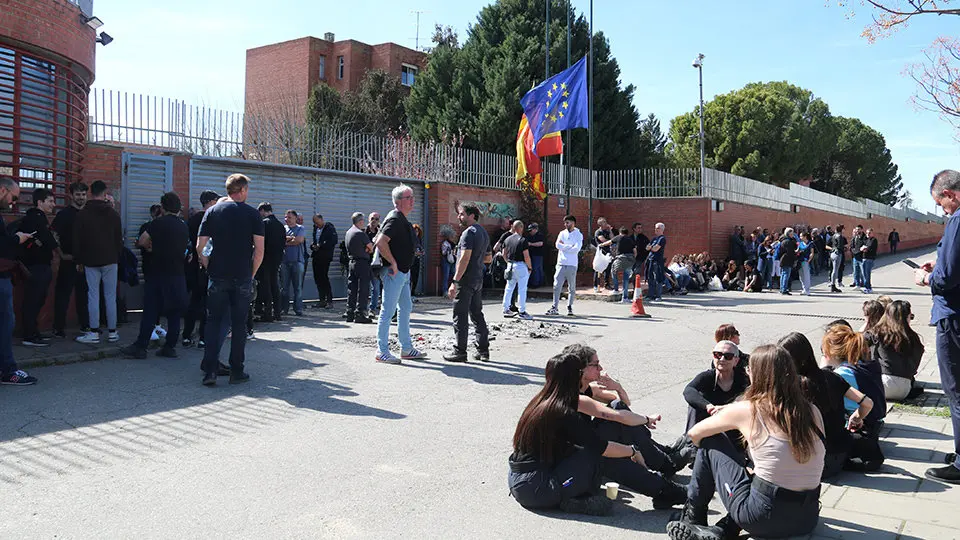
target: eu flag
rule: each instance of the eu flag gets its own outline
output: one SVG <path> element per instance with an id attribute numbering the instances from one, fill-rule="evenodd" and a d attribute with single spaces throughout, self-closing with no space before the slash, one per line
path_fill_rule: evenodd
<path id="1" fill-rule="evenodd" d="M 547 134 L 573 128 L 587 128 L 589 123 L 588 116 L 587 71 L 587 57 L 584 57 L 574 65 L 530 90 L 520 101 L 533 133 L 535 146 Z"/>

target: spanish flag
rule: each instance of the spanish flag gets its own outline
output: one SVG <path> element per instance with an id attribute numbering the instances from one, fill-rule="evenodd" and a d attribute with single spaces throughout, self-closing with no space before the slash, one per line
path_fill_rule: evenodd
<path id="1" fill-rule="evenodd" d="M 533 142 L 533 134 L 530 128 L 526 115 L 523 114 L 518 132 L 516 145 L 518 166 L 516 176 L 517 186 L 522 187 L 529 184 L 534 192 L 541 201 L 546 197 L 546 188 L 542 179 L 542 169 L 540 157 L 562 154 L 562 142 L 559 132 L 546 134 L 535 148 Z"/>

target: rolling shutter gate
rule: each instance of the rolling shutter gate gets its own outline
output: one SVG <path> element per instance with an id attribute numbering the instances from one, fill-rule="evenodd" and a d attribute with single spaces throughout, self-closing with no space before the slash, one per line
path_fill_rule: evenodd
<path id="1" fill-rule="evenodd" d="M 379 212 L 383 219 L 392 208 L 391 192 L 399 180 L 327 171 L 315 171 L 300 167 L 291 167 L 267 164 L 260 165 L 240 160 L 194 158 L 191 162 L 190 197 L 189 207 L 199 208 L 199 196 L 202 191 L 209 189 L 225 196 L 225 180 L 231 174 L 240 173 L 250 177 L 251 183 L 247 203 L 255 208 L 263 201 L 271 204 L 278 219 L 282 222 L 284 213 L 291 209 L 303 214 L 307 246 L 311 245 L 313 231 L 312 216 L 316 213 L 323 215 L 325 220 L 335 226 L 339 241 L 343 241 L 346 231 L 351 227 L 351 214 L 358 211 L 367 215 L 374 211 Z M 341 269 L 339 262 L 339 247 L 336 247 L 330 270 L 330 276 L 334 297 L 341 298 L 347 295 L 346 268 Z M 418 223 L 424 226 L 424 190 L 422 184 L 404 181 L 413 188 L 416 203 L 412 215 L 408 217 L 411 223 Z M 303 295 L 306 300 L 317 299 L 311 259 L 308 263 Z M 424 227 L 425 241 L 430 232 Z"/>
<path id="2" fill-rule="evenodd" d="M 122 153 L 122 192 L 120 197 L 122 222 L 124 229 L 124 243 L 136 254 L 138 261 L 138 271 L 142 284 L 143 279 L 140 250 L 135 245 L 141 225 L 150 220 L 150 205 L 159 204 L 162 194 L 173 190 L 173 158 L 169 156 L 148 155 L 126 152 Z M 124 284 L 120 286 L 127 289 L 127 308 L 141 309 L 142 305 L 142 287 L 127 288 Z"/>

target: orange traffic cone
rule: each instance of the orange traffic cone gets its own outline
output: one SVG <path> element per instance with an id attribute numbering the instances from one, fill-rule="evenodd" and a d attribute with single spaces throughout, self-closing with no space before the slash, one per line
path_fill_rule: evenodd
<path id="1" fill-rule="evenodd" d="M 638 273 L 635 280 L 635 286 L 631 311 L 633 317 L 642 318 L 648 318 L 652 316 L 645 312 L 642 300 L 641 278 Z"/>

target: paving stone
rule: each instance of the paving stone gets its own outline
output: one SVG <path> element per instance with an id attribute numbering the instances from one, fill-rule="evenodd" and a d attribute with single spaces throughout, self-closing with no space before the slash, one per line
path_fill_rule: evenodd
<path id="1" fill-rule="evenodd" d="M 912 521 L 907 521 L 901 533 L 900 540 L 960 540 L 960 530 Z M 960 522 L 954 524 L 960 526 Z"/>
<path id="2" fill-rule="evenodd" d="M 896 539 L 903 523 L 901 519 L 885 517 L 880 517 L 842 510 L 825 508 L 821 510 L 820 522 L 814 532 L 814 536 L 842 540 L 855 538 L 860 539 L 868 538 L 872 540 Z"/>
<path id="3" fill-rule="evenodd" d="M 859 519 L 847 518 L 852 521 L 862 523 L 873 523 L 874 516 L 880 516 L 884 518 L 907 519 L 943 526 L 949 526 L 960 527 L 955 505 L 947 502 L 922 499 L 909 495 L 894 494 L 875 491 L 859 490 L 852 487 L 845 496 L 840 500 L 835 509 L 829 509 L 829 512 L 842 512 L 845 516 L 849 512 L 872 514 L 869 519 Z"/>

